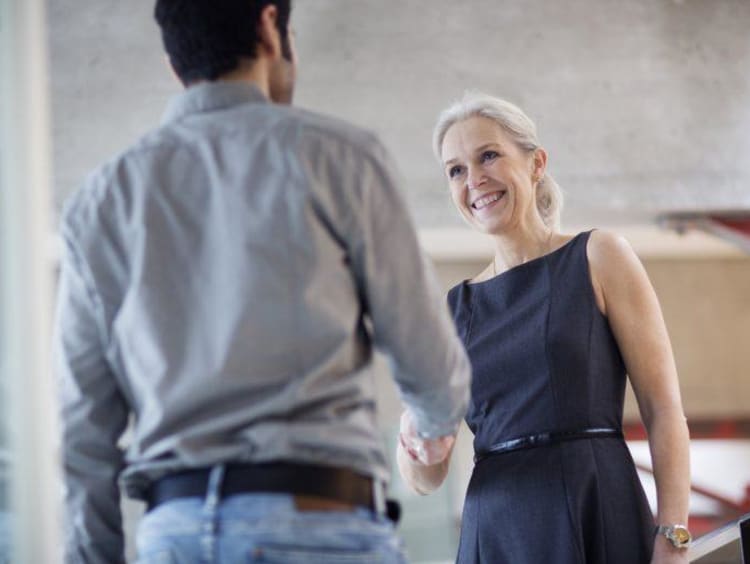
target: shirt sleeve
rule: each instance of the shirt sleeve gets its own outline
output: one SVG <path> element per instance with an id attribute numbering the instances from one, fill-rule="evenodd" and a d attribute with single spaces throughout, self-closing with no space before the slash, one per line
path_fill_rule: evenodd
<path id="1" fill-rule="evenodd" d="M 424 437 L 433 438 L 455 433 L 468 407 L 471 370 L 463 345 L 460 341 L 432 266 L 423 254 L 404 201 L 399 193 L 395 167 L 383 147 L 376 142 L 374 149 L 356 173 L 361 185 L 358 219 L 360 236 L 353 249 L 353 263 L 373 325 L 376 344 L 390 354 L 394 377 L 403 401 L 415 415 L 417 431 Z"/>
<path id="2" fill-rule="evenodd" d="M 62 454 L 65 486 L 64 497 L 66 519 L 65 562 L 97 564 L 125 562 L 119 490 L 116 480 L 123 466 L 123 454 L 117 443 L 127 424 L 127 407 L 103 352 L 106 341 L 103 325 L 102 307 L 80 252 L 70 231 L 63 229 L 65 250 L 61 265 L 53 338 L 53 366 L 60 396 L 62 435 Z"/>

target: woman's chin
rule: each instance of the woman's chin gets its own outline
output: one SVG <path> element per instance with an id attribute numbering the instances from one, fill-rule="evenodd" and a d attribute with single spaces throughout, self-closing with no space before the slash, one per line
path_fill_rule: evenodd
<path id="1" fill-rule="evenodd" d="M 496 235 L 503 234 L 507 229 L 507 222 L 498 217 L 494 217 L 490 218 L 486 218 L 482 220 L 475 218 L 472 224 L 476 230 L 489 235 Z"/>

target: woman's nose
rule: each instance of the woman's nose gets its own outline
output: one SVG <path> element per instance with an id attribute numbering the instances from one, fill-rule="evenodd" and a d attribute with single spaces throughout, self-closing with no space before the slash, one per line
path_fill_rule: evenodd
<path id="1" fill-rule="evenodd" d="M 481 171 L 473 168 L 470 168 L 467 172 L 467 188 L 471 190 L 476 189 L 480 186 L 485 182 L 485 177 Z"/>

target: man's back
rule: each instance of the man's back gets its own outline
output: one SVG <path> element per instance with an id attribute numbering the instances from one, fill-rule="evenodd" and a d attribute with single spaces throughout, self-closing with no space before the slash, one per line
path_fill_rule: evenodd
<path id="1" fill-rule="evenodd" d="M 285 460 L 348 468 L 385 481 L 388 475 L 376 425 L 371 362 L 373 338 L 393 355 L 396 381 L 421 418 L 422 430 L 434 436 L 453 432 L 465 408 L 467 365 L 433 280 L 423 269 L 416 239 L 391 175 L 393 170 L 376 138 L 338 121 L 271 104 L 252 85 L 220 82 L 192 87 L 174 100 L 163 126 L 93 175 L 65 211 L 62 228 L 70 259 L 63 267 L 62 291 L 75 297 L 62 303 L 59 323 L 66 401 L 66 432 L 70 441 L 99 444 L 96 460 L 111 465 L 98 489 L 108 489 L 122 462 L 113 441 L 124 429 L 129 411 L 135 414 L 135 430 L 123 477 L 130 494 L 143 499 L 151 482 L 168 473 L 227 461 L 246 462 Z M 69 451 L 67 463 L 71 480 L 89 481 L 90 450 Z M 97 485 L 78 488 L 70 505 L 85 514 Z M 116 519 L 112 505 L 102 513 Z M 92 345 L 93 331 L 100 344 Z"/>
<path id="2" fill-rule="evenodd" d="M 66 208 L 60 229 L 66 246 L 61 265 L 54 342 L 55 372 L 59 378 L 67 519 L 66 562 L 106 564 L 124 561 L 118 478 L 132 496 L 147 500 L 148 511 L 137 530 L 139 561 L 238 562 L 252 554 L 316 564 L 351 557 L 374 562 L 404 562 L 403 552 L 385 513 L 383 484 L 388 474 L 376 429 L 371 360 L 374 342 L 391 356 L 395 381 L 425 446 L 438 445 L 443 460 L 468 403 L 469 365 L 439 289 L 423 260 L 386 153 L 372 136 L 334 120 L 274 105 L 291 103 L 298 63 L 290 26 L 291 0 L 156 0 L 155 14 L 170 65 L 187 90 L 174 99 L 162 127 L 92 175 Z M 132 414 L 135 428 L 127 458 L 117 444 Z"/>

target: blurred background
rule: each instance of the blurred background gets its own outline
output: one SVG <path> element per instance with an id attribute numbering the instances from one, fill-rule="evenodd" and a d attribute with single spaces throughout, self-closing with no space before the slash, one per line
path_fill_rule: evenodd
<path id="1" fill-rule="evenodd" d="M 750 32 L 750 2 L 744 0 L 390 0 L 296 0 L 292 17 L 301 64 L 295 104 L 343 118 L 377 132 L 397 160 L 410 213 L 446 290 L 483 269 L 491 254 L 489 242 L 467 229 L 451 206 L 445 181 L 431 151 L 431 131 L 438 112 L 471 88 L 515 101 L 535 120 L 549 157 L 549 170 L 565 191 L 564 232 L 605 228 L 627 236 L 643 261 L 659 296 L 673 343 L 692 440 L 694 494 L 691 500 L 691 526 L 697 534 L 709 533 L 750 511 Z M 158 124 L 167 100 L 181 89 L 167 68 L 149 0 L 0 0 L 0 337 L 2 473 L 0 508 L 9 509 L 18 562 L 54 562 L 39 538 L 54 538 L 57 523 L 54 424 L 46 346 L 53 301 L 57 213 L 88 172 Z M 471 435 L 463 428 L 448 481 L 436 494 L 425 498 L 414 495 L 395 476 L 391 491 L 405 506 L 401 530 L 413 562 L 450 562 L 454 559 L 462 500 L 472 465 Z M 400 406 L 384 360 L 379 357 L 378 383 L 382 434 L 393 456 Z M 627 436 L 647 491 L 655 501 L 647 444 L 631 392 L 625 413 Z M 129 529 L 135 527 L 141 508 L 129 501 L 125 506 Z M 7 510 L 0 521 L 0 543 L 6 526 Z M 724 554 L 710 561 L 740 561 Z"/>

